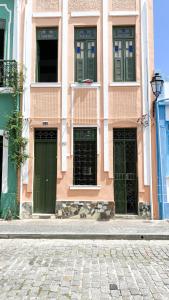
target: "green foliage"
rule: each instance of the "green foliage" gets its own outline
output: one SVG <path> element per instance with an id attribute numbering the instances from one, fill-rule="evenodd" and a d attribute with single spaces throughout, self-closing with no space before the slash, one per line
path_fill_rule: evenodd
<path id="1" fill-rule="evenodd" d="M 9 116 L 7 125 L 6 130 L 8 133 L 8 137 L 10 142 L 9 145 L 9 156 L 11 160 L 12 161 L 13 161 L 17 169 L 19 169 L 22 164 L 27 160 L 28 156 L 26 153 L 27 139 L 26 140 L 23 136 L 22 138 L 23 120 L 23 118 L 21 113 L 17 111 L 14 111 L 11 116 Z"/>
<path id="2" fill-rule="evenodd" d="M 23 92 L 23 86 L 25 78 L 23 68 L 22 64 L 18 65 L 11 70 L 9 75 L 8 78 L 7 82 L 7 86 L 12 89 L 12 95 L 13 97 L 20 96 Z"/>

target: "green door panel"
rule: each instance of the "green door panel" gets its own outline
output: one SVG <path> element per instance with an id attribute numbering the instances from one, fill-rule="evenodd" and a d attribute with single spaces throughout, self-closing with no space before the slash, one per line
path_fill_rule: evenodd
<path id="1" fill-rule="evenodd" d="M 136 133 L 136 129 L 123 128 L 125 129 L 119 128 L 121 129 L 114 129 L 114 160 L 113 158 L 114 164 L 114 193 L 116 212 L 118 214 L 137 213 L 138 209 L 138 191 L 137 168 L 137 148 Z"/>
<path id="2" fill-rule="evenodd" d="M 42 139 L 35 140 L 35 159 L 34 182 L 34 213 L 55 213 L 56 191 L 56 187 L 57 159 L 56 154 L 57 156 L 57 144 L 56 140 L 46 138 Z"/>

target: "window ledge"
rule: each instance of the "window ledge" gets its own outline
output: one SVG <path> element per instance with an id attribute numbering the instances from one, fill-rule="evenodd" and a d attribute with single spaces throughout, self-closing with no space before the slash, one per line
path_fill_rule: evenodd
<path id="1" fill-rule="evenodd" d="M 96 88 L 100 87 L 100 83 L 97 83 L 97 82 L 89 84 L 81 83 L 75 82 L 77 83 L 72 83 L 71 86 L 73 88 L 79 88 L 77 89 L 82 88 Z"/>
<path id="2" fill-rule="evenodd" d="M 44 12 L 40 13 L 33 13 L 33 18 L 52 18 L 61 17 L 62 16 L 61 12 L 55 12 L 57 13 L 49 12 Z"/>
<path id="3" fill-rule="evenodd" d="M 61 83 L 50 83 L 46 82 L 42 83 L 38 82 L 37 83 L 33 83 L 32 82 L 31 87 L 35 88 L 39 87 L 37 88 L 60 88 L 61 87 Z"/>
<path id="4" fill-rule="evenodd" d="M 124 16 L 130 16 L 128 17 L 133 16 L 138 16 L 139 14 L 139 12 L 137 11 L 111 11 L 109 14 L 109 16 L 112 16 L 117 17 L 115 16 L 119 17 Z"/>
<path id="5" fill-rule="evenodd" d="M 8 87 L 0 87 L 0 93 L 3 94 L 11 94 L 13 91 L 13 89 Z"/>
<path id="6" fill-rule="evenodd" d="M 71 13 L 71 17 L 98 17 L 100 16 L 100 12 L 98 11 L 74 11 L 72 12 Z"/>
<path id="7" fill-rule="evenodd" d="M 72 185 L 74 186 L 70 186 L 70 190 L 100 190 L 101 189 L 101 185 L 94 186 L 76 185 L 78 186 Z"/>
<path id="8" fill-rule="evenodd" d="M 140 85 L 140 83 L 138 82 L 111 82 L 110 85 L 112 87 L 139 87 Z"/>

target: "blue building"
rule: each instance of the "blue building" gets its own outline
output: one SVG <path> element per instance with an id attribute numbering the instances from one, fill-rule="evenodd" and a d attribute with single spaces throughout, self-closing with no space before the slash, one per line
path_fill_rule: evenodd
<path id="1" fill-rule="evenodd" d="M 159 211 L 160 219 L 169 219 L 169 82 L 165 82 L 163 92 L 156 103 L 156 123 L 157 145 L 157 155 L 158 175 L 158 191 Z"/>

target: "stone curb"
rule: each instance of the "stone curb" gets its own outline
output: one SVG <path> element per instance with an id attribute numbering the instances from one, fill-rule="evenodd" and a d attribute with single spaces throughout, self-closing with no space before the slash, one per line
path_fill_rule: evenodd
<path id="1" fill-rule="evenodd" d="M 0 233 L 0 239 L 48 239 L 77 240 L 169 240 L 169 234 L 119 234 L 89 234 L 69 233 L 60 233 L 56 234 L 48 233 Z"/>

